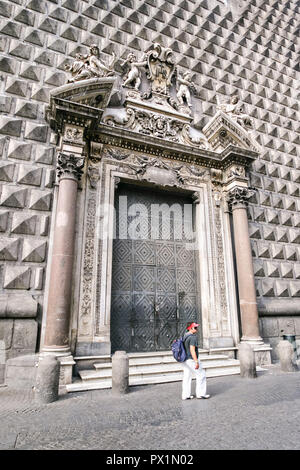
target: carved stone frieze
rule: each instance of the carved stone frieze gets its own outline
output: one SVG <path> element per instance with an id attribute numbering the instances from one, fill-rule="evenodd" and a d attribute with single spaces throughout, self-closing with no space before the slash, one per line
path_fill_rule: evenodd
<path id="1" fill-rule="evenodd" d="M 59 179 L 66 178 L 66 177 L 75 179 L 79 181 L 81 177 L 83 170 L 84 164 L 85 162 L 84 157 L 78 157 L 73 154 L 67 154 L 59 153 L 57 161 L 57 174 Z"/>
<path id="2" fill-rule="evenodd" d="M 80 128 L 76 127 L 67 126 L 65 127 L 64 136 L 64 141 L 78 144 L 82 144 L 84 143 L 83 136 L 84 132 L 84 128 Z"/>
<path id="3" fill-rule="evenodd" d="M 125 127 L 141 134 L 147 135 L 150 137 L 156 137 L 178 143 L 185 144 L 202 149 L 209 149 L 209 145 L 206 139 L 201 133 L 197 132 L 192 136 L 190 132 L 190 125 L 185 121 L 178 118 L 180 116 L 174 116 L 164 115 L 159 112 L 155 112 L 154 107 L 152 111 L 146 109 L 134 108 L 128 106 L 125 114 L 110 114 L 106 116 L 103 121 L 106 124 L 115 127 Z"/>

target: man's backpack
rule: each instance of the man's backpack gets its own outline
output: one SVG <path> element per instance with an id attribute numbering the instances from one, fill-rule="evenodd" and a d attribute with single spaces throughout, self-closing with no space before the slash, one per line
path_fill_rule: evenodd
<path id="1" fill-rule="evenodd" d="M 185 361 L 187 356 L 185 348 L 184 343 L 183 337 L 173 341 L 172 346 L 172 352 L 174 357 L 177 362 L 183 362 Z"/>

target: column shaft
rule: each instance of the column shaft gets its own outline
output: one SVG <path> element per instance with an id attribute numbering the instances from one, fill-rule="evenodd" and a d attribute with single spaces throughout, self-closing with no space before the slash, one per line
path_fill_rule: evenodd
<path id="1" fill-rule="evenodd" d="M 253 265 L 250 241 L 248 227 L 248 223 L 246 207 L 240 205 L 237 207 L 233 207 L 233 216 L 234 236 L 238 282 L 239 297 L 241 314 L 242 332 L 242 340 L 260 340 L 258 315 L 254 277 Z"/>
<path id="2" fill-rule="evenodd" d="M 44 348 L 59 351 L 68 350 L 69 344 L 69 330 L 70 312 L 74 243 L 77 191 L 78 181 L 73 178 L 60 179 L 57 207 L 51 264 L 49 291 Z"/>

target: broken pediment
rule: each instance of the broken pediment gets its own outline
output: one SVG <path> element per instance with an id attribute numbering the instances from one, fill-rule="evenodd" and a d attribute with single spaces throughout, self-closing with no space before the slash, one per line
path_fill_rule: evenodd
<path id="1" fill-rule="evenodd" d="M 116 77 L 104 77 L 100 78 L 93 78 L 72 83 L 67 84 L 50 91 L 50 103 L 47 112 L 47 119 L 51 127 L 55 130 L 60 129 L 64 122 L 75 123 L 88 127 L 99 123 L 104 111 L 108 105 L 111 97 L 116 79 Z"/>

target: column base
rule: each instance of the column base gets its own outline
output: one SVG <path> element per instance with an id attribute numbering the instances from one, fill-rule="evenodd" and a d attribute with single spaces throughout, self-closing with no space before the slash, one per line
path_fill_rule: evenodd
<path id="1" fill-rule="evenodd" d="M 46 356 L 53 355 L 57 358 L 60 363 L 60 371 L 59 386 L 61 390 L 68 384 L 72 384 L 73 367 L 76 363 L 72 355 L 69 347 L 63 348 L 58 348 L 44 347 L 39 355 Z"/>
<path id="2" fill-rule="evenodd" d="M 61 346 L 43 346 L 40 353 L 42 355 L 54 355 L 57 357 L 68 356 L 72 354 L 69 346 L 59 347 Z"/>
<path id="3" fill-rule="evenodd" d="M 252 346 L 261 345 L 265 344 L 262 338 L 258 336 L 259 337 L 252 337 L 242 336 L 241 341 L 241 343 L 246 343 Z"/>
<path id="4" fill-rule="evenodd" d="M 270 365 L 272 364 L 271 355 L 272 347 L 268 344 L 264 343 L 264 341 L 260 338 L 255 338 L 249 339 L 251 338 L 245 339 L 244 336 L 241 340 L 241 343 L 246 343 L 250 345 L 253 349 L 255 357 L 256 365 L 259 366 L 263 366 Z"/>

